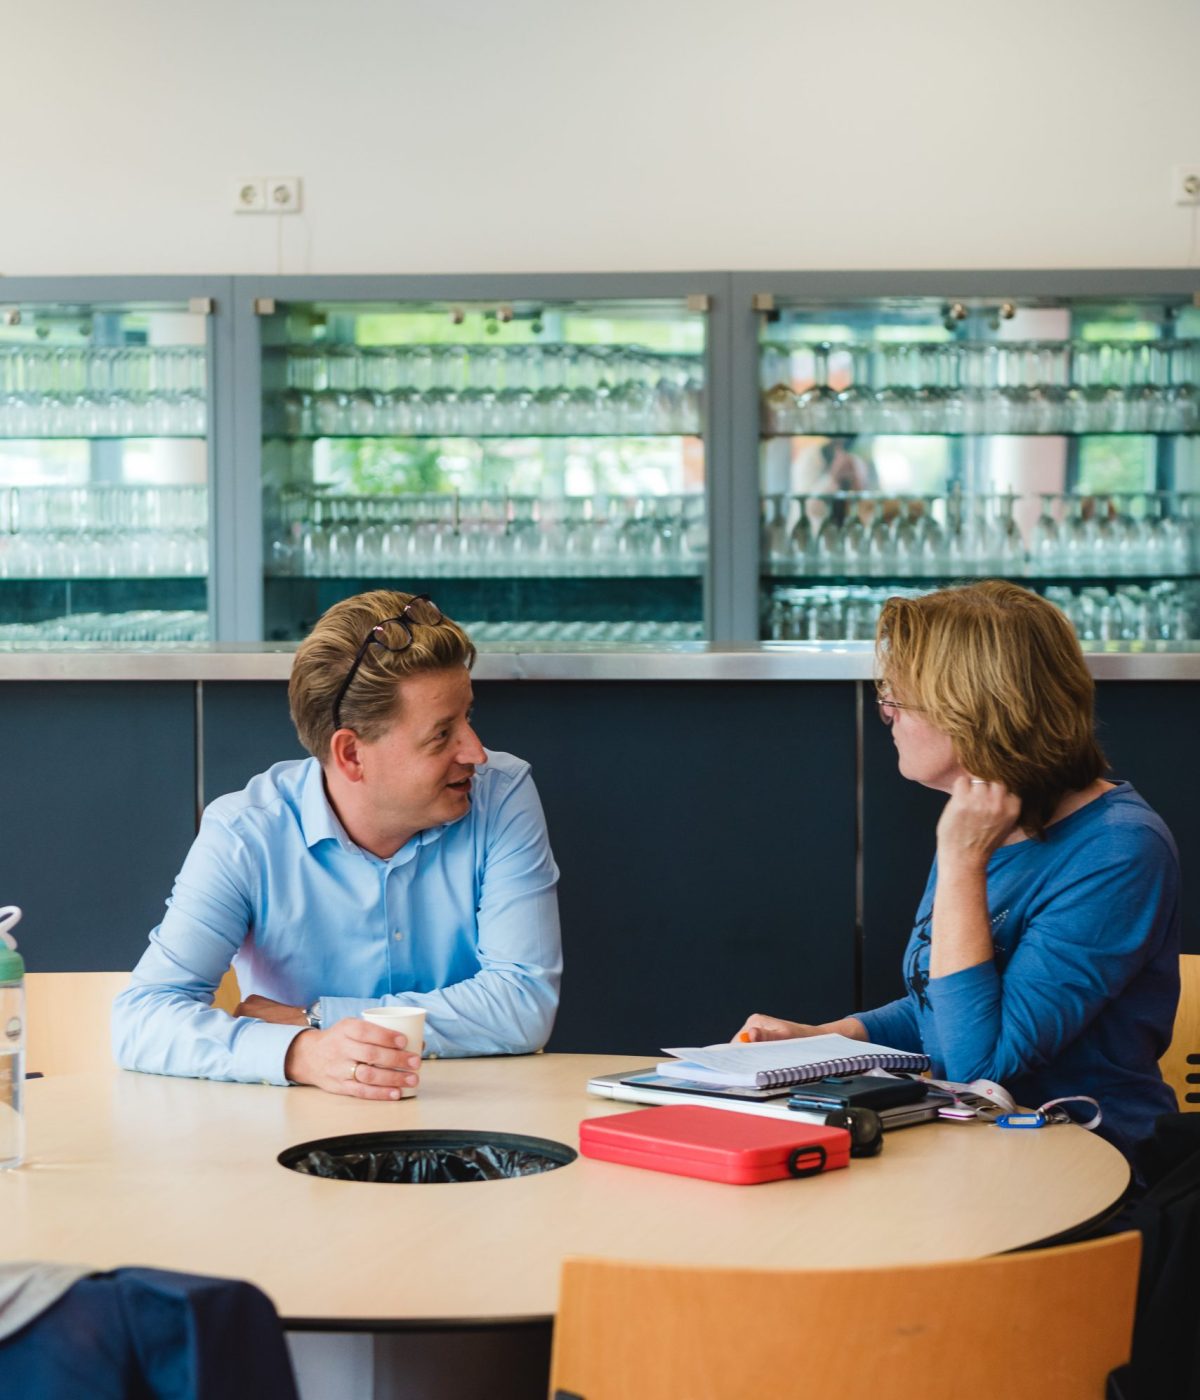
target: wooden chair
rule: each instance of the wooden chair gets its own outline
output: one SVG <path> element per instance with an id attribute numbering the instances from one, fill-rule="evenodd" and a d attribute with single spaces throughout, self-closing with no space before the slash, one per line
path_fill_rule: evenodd
<path id="1" fill-rule="evenodd" d="M 1159 1063 L 1164 1078 L 1175 1090 L 1181 1111 L 1200 1111 L 1200 955 L 1185 955 L 1180 956 L 1181 989 L 1171 1045 Z"/>
<path id="2" fill-rule="evenodd" d="M 113 999 L 129 983 L 130 973 L 112 972 L 27 973 L 25 980 L 28 1032 L 26 1056 L 27 1071 L 53 1075 L 84 1072 L 111 1061 L 110 1015 Z M 231 1013 L 241 999 L 233 969 L 229 969 L 218 988 L 212 1004 Z"/>
<path id="3" fill-rule="evenodd" d="M 1097 1241 L 960 1262 L 839 1271 L 761 1271 L 679 1267 L 579 1259 L 565 1260 L 552 1352 L 551 1395 L 594 1400 L 759 1400 L 764 1397 L 831 1396 L 847 1400 L 1103 1400 L 1108 1373 L 1129 1360 L 1141 1243 L 1140 1234 L 1129 1232 Z M 1009 1204 L 981 1200 L 980 1210 L 1016 1208 Z"/>

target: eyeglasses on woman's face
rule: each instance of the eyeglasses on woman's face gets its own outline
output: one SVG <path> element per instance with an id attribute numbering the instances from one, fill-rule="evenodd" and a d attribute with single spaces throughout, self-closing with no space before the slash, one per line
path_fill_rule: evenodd
<path id="1" fill-rule="evenodd" d="M 397 616 L 381 620 L 373 626 L 359 648 L 333 703 L 332 714 L 335 732 L 341 728 L 340 706 L 371 645 L 393 652 L 401 652 L 413 645 L 413 625 L 436 626 L 444 621 L 443 615 L 427 594 L 413 597 Z"/>
<path id="2" fill-rule="evenodd" d="M 886 688 L 880 688 L 875 701 L 881 718 L 883 722 L 889 724 L 894 720 L 896 712 L 903 711 L 914 713 L 925 713 L 924 708 L 896 700 Z"/>

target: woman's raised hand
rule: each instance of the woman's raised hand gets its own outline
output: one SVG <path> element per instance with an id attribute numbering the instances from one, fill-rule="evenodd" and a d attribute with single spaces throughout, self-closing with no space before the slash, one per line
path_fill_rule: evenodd
<path id="1" fill-rule="evenodd" d="M 967 861 L 985 866 L 992 853 L 1007 841 L 1016 829 L 1022 801 L 1002 784 L 973 777 L 961 776 L 955 780 L 947 803 L 937 824 L 937 843 L 939 868 L 948 862 Z"/>

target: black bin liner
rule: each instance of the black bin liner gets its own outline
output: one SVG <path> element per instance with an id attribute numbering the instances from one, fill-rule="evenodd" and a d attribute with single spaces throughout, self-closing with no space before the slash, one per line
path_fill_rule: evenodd
<path id="1" fill-rule="evenodd" d="M 287 1149 L 276 1159 L 285 1167 L 301 1173 L 334 1180 L 403 1184 L 477 1182 L 521 1177 L 553 1170 L 572 1162 L 578 1154 L 567 1145 L 546 1139 L 513 1134 L 446 1130 L 429 1131 L 400 1131 L 346 1135 L 303 1143 Z"/>

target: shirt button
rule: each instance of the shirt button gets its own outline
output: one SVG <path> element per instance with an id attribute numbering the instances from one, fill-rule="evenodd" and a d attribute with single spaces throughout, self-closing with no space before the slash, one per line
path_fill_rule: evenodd
<path id="1" fill-rule="evenodd" d="M 392 936 L 394 940 L 398 942 L 403 941 L 405 935 L 403 931 L 398 930 L 393 932 Z"/>

